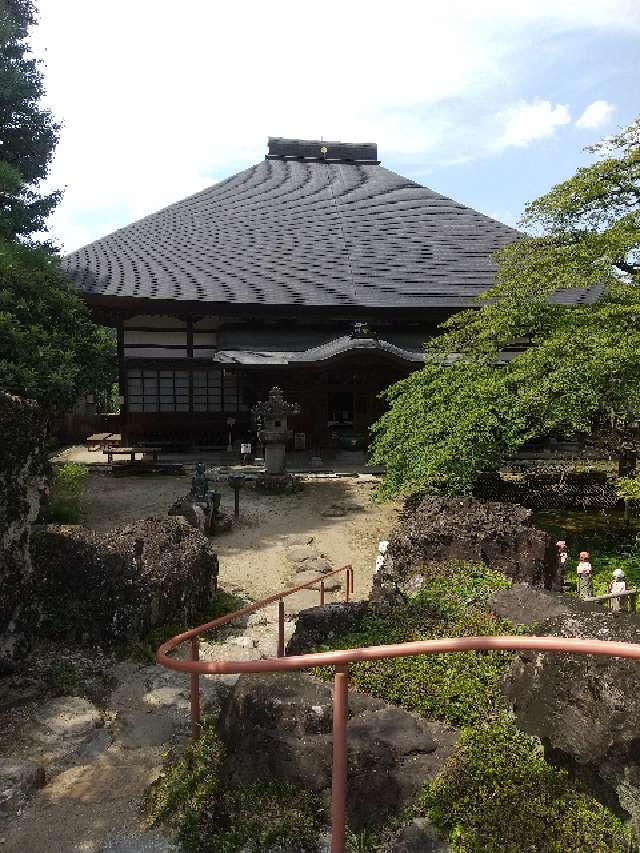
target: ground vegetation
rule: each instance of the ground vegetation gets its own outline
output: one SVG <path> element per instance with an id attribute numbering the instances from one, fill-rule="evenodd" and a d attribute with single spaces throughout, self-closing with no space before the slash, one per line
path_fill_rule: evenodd
<path id="1" fill-rule="evenodd" d="M 420 806 L 440 831 L 448 835 L 454 853 L 522 853 L 528 849 L 539 853 L 605 853 L 629 853 L 631 840 L 628 827 L 615 815 L 572 779 L 566 770 L 555 768 L 546 761 L 539 741 L 519 730 L 511 720 L 504 716 L 488 724 L 464 731 L 457 751 L 438 778 L 426 789 L 420 801 Z"/>
<path id="2" fill-rule="evenodd" d="M 264 782 L 233 788 L 220 785 L 220 771 L 223 755 L 223 749 L 216 735 L 214 722 L 205 720 L 201 737 L 187 746 L 182 757 L 168 767 L 148 792 L 144 808 L 149 824 L 164 820 L 173 826 L 184 849 L 196 853 L 212 850 L 227 853 L 244 849 L 266 850 L 275 848 L 293 851 L 313 853 L 322 824 L 323 813 L 312 795 L 290 784 L 278 782 Z"/>
<path id="3" fill-rule="evenodd" d="M 416 815 L 428 817 L 456 853 L 519 853 L 526 850 L 554 853 L 562 851 L 631 851 L 630 828 L 573 775 L 547 761 L 540 741 L 518 730 L 501 686 L 515 656 L 507 652 L 474 652 L 356 663 L 349 668 L 353 687 L 462 729 L 460 744 L 434 782 L 427 784 L 414 805 L 370 840 L 368 850 L 382 851 L 402 821 L 407 822 Z M 533 626 L 519 625 L 494 617 L 489 601 L 492 593 L 510 586 L 505 576 L 478 563 L 448 563 L 430 567 L 421 590 L 397 606 L 367 613 L 357 629 L 321 647 L 325 650 L 451 636 L 531 633 Z"/>
<path id="4" fill-rule="evenodd" d="M 610 513 L 549 512 L 536 514 L 535 521 L 537 525 L 546 529 L 558 540 L 566 540 L 569 556 L 564 577 L 573 593 L 577 588 L 577 568 L 580 551 L 588 551 L 593 569 L 592 577 L 594 596 L 608 593 L 607 584 L 611 581 L 613 569 L 619 568 L 624 571 L 627 587 L 640 587 L 640 520 L 635 517 L 626 522 L 620 514 Z"/>
<path id="5" fill-rule="evenodd" d="M 506 707 L 499 688 L 500 679 L 510 665 L 511 655 L 507 652 L 466 652 L 459 654 L 428 655 L 355 663 L 350 666 L 350 679 L 353 687 L 393 703 L 456 726 L 477 724 Z M 460 636 L 497 635 L 525 632 L 505 620 L 496 618 L 489 609 L 488 600 L 492 592 L 508 586 L 509 582 L 503 574 L 476 563 L 451 563 L 426 570 L 423 588 L 404 603 L 387 608 L 369 610 L 356 629 L 323 646 L 322 650 L 359 647 Z M 318 669 L 317 674 L 325 679 L 333 676 L 326 669 Z"/>
<path id="6" fill-rule="evenodd" d="M 76 463 L 66 463 L 54 469 L 47 501 L 41 503 L 39 519 L 40 523 L 80 524 L 83 519 L 83 505 L 82 501 L 88 475 L 87 467 Z"/>

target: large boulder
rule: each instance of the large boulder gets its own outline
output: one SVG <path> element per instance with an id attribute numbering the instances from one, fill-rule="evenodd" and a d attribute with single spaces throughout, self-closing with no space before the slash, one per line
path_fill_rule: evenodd
<path id="1" fill-rule="evenodd" d="M 331 786 L 332 685 L 301 673 L 246 674 L 240 677 L 220 716 L 219 733 L 226 748 L 222 776 L 227 785 L 244 785 L 263 779 L 286 781 L 315 792 L 328 803 Z M 352 830 L 382 826 L 390 816 L 398 814 L 416 795 L 426 780 L 432 779 L 453 750 L 457 737 L 456 732 L 438 723 L 428 721 L 384 701 L 350 691 L 349 696 L 350 717 L 347 728 L 349 789 L 347 801 L 348 819 Z"/>
<path id="2" fill-rule="evenodd" d="M 503 683 L 504 692 L 512 703 L 519 727 L 542 739 L 546 751 L 553 760 L 567 764 L 632 816 L 638 834 L 640 823 L 640 661 L 600 656 L 523 652 L 518 655 Z M 574 608 L 544 621 L 536 630 L 537 635 L 583 638 L 640 643 L 640 618 L 634 614 L 613 613 L 577 604 Z"/>
<path id="3" fill-rule="evenodd" d="M 594 612 L 603 613 L 600 605 L 579 601 L 574 597 L 560 593 L 516 583 L 508 588 L 495 591 L 490 597 L 489 604 L 493 613 L 500 618 L 507 619 L 516 625 L 535 625 L 553 617 L 579 612 Z"/>
<path id="4" fill-rule="evenodd" d="M 326 643 L 355 629 L 358 625 L 367 611 L 369 606 L 367 602 L 337 602 L 300 611 L 297 618 L 295 631 L 287 646 L 286 652 L 287 656 L 302 655 Z"/>
<path id="5" fill-rule="evenodd" d="M 208 539 L 181 518 L 151 519 L 106 531 L 96 531 L 78 527 L 50 526 L 32 536 L 32 557 L 38 578 L 37 592 L 43 607 L 45 620 L 50 630 L 80 639 L 120 643 L 142 637 L 155 627 L 169 623 L 189 626 L 207 608 L 214 590 L 218 569 L 217 557 Z"/>
<path id="6" fill-rule="evenodd" d="M 429 820 L 425 818 L 418 817 L 413 819 L 411 823 L 401 829 L 393 840 L 384 846 L 384 853 L 449 853 L 451 848 L 447 842 L 439 838 Z"/>
<path id="7" fill-rule="evenodd" d="M 562 589 L 562 578 L 552 536 L 532 526 L 532 512 L 524 507 L 500 503 L 484 502 L 471 498 L 452 498 L 428 497 L 407 508 L 391 538 L 384 566 L 374 577 L 372 600 L 383 600 L 394 597 L 398 590 L 416 590 L 425 565 L 457 560 L 479 561 L 502 572 L 512 580 L 550 589 Z"/>
<path id="8" fill-rule="evenodd" d="M 43 474 L 46 466 L 46 455 L 44 451 L 45 426 L 37 406 L 33 403 L 0 391 L 0 432 L 2 436 L 0 443 L 0 675 L 13 670 L 18 660 L 28 650 L 30 634 L 37 620 L 31 589 L 33 571 L 29 553 L 30 528 L 38 513 Z"/>

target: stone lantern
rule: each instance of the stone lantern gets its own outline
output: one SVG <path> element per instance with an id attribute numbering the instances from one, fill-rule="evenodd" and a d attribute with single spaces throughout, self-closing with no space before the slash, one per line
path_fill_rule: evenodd
<path id="1" fill-rule="evenodd" d="M 281 388 L 275 387 L 270 390 L 267 401 L 259 402 L 252 409 L 254 416 L 262 418 L 263 428 L 258 432 L 258 436 L 265 449 L 265 472 L 267 476 L 274 476 L 283 475 L 285 471 L 285 450 L 287 442 L 291 437 L 291 432 L 288 428 L 287 417 L 299 414 L 300 408 L 298 404 L 290 403 L 284 401 Z"/>

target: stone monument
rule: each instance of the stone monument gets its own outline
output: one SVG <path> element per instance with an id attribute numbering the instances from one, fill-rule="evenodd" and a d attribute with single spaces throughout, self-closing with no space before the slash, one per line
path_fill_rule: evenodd
<path id="1" fill-rule="evenodd" d="M 293 477 L 286 473 L 286 459 L 285 455 L 286 445 L 292 436 L 292 431 L 288 427 L 288 417 L 299 414 L 300 408 L 298 404 L 286 402 L 283 398 L 282 389 L 275 387 L 270 390 L 267 401 L 258 402 L 252 410 L 255 417 L 262 420 L 263 426 L 258 432 L 258 436 L 264 447 L 265 463 L 265 473 L 256 479 L 256 486 L 265 491 L 286 491 L 295 489 L 295 482 Z"/>

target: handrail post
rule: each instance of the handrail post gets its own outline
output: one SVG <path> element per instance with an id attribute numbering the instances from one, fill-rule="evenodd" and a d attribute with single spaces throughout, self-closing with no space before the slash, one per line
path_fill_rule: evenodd
<path id="1" fill-rule="evenodd" d="M 320 580 L 320 606 L 323 606 L 325 603 L 325 593 L 324 580 Z"/>
<path id="2" fill-rule="evenodd" d="M 349 566 L 350 587 L 350 591 L 353 595 L 354 591 L 354 571 L 352 566 Z"/>
<path id="3" fill-rule="evenodd" d="M 348 665 L 344 664 L 335 666 L 333 701 L 332 769 L 331 816 L 331 853 L 344 853 L 345 846 L 347 767 L 347 735 L 346 731 L 348 714 Z"/>
<path id="4" fill-rule="evenodd" d="M 279 601 L 278 624 L 278 636 L 277 657 L 284 657 L 284 651 L 285 647 L 284 642 L 284 618 L 285 612 L 284 601 L 281 597 Z"/>
<path id="5" fill-rule="evenodd" d="M 350 584 L 350 568 L 348 567 L 346 568 L 345 589 L 345 602 L 349 602 Z"/>
<path id="6" fill-rule="evenodd" d="M 191 717 L 192 739 L 197 740 L 200 735 L 201 724 L 200 711 L 200 696 L 199 673 L 196 671 L 191 673 Z M 199 637 L 191 639 L 191 661 L 198 661 L 200 657 L 199 652 Z"/>

